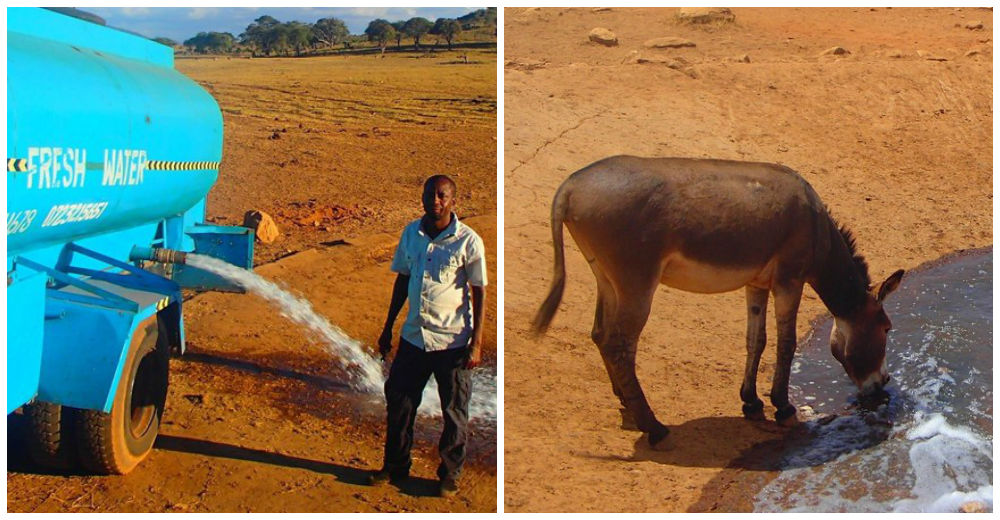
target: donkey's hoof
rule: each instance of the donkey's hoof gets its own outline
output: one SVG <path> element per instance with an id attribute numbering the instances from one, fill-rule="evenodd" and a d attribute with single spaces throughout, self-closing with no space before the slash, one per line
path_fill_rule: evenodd
<path id="1" fill-rule="evenodd" d="M 648 434 L 648 440 L 651 448 L 655 451 L 667 451 L 673 449 L 673 437 L 669 435 L 669 429 L 665 426 L 661 425 L 656 429 Z"/>
<path id="2" fill-rule="evenodd" d="M 764 406 L 762 401 L 758 400 L 756 403 L 748 404 L 744 404 L 742 408 L 743 415 L 747 420 L 756 421 L 763 421 L 767 419 L 764 413 Z"/>
<path id="3" fill-rule="evenodd" d="M 797 413 L 796 407 L 788 405 L 780 409 L 775 414 L 775 419 L 778 424 L 784 427 L 792 427 L 798 425 L 799 423 L 796 413 Z"/>
<path id="4" fill-rule="evenodd" d="M 640 430 L 634 417 L 627 409 L 621 408 L 619 412 L 621 416 L 621 422 L 620 426 L 622 430 L 629 431 L 640 431 Z"/>

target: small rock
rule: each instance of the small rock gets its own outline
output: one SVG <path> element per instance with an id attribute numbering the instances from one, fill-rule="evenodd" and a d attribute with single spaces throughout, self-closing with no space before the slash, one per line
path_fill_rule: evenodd
<path id="1" fill-rule="evenodd" d="M 965 53 L 963 57 L 972 57 L 979 56 L 983 54 L 979 49 L 971 49 Z"/>
<path id="2" fill-rule="evenodd" d="M 650 57 L 652 58 L 637 56 L 636 55 L 635 62 L 641 64 L 668 64 L 674 61 L 670 58 L 658 57 Z"/>
<path id="3" fill-rule="evenodd" d="M 985 503 L 981 501 L 971 501 L 964 504 L 959 508 L 959 512 L 964 513 L 987 513 L 991 511 L 990 507 Z"/>
<path id="4" fill-rule="evenodd" d="M 606 46 L 618 46 L 618 40 L 615 34 L 611 31 L 605 28 L 594 28 L 589 34 L 589 40 Z"/>
<path id="5" fill-rule="evenodd" d="M 927 60 L 936 61 L 948 61 L 947 58 L 935 55 L 927 51 L 922 50 L 918 50 L 917 53 L 918 56 Z"/>
<path id="6" fill-rule="evenodd" d="M 244 217 L 243 226 L 254 230 L 256 238 L 263 243 L 272 243 L 281 235 L 272 217 L 266 213 L 256 210 L 252 210 L 245 213 Z"/>
<path id="7" fill-rule="evenodd" d="M 612 10 L 610 7 L 596 7 L 591 10 L 591 11 L 596 13 L 599 12 L 608 12 Z"/>
<path id="8" fill-rule="evenodd" d="M 670 68 L 678 71 L 688 76 L 693 79 L 698 79 L 698 74 L 694 68 L 687 61 L 682 58 L 671 58 L 653 57 L 651 58 L 637 57 L 636 63 L 641 64 L 651 64 L 664 65 Z"/>
<path id="9" fill-rule="evenodd" d="M 889 51 L 888 50 L 887 56 L 891 58 L 901 58 L 905 55 L 904 54 L 901 50 L 897 49 L 893 49 Z"/>
<path id="10" fill-rule="evenodd" d="M 838 56 L 851 55 L 850 51 L 847 50 L 840 46 L 836 46 L 826 50 L 821 53 L 821 55 L 834 55 Z"/>
<path id="11" fill-rule="evenodd" d="M 539 60 L 522 58 L 514 58 L 505 62 L 505 67 L 512 68 L 524 71 L 528 71 L 543 68 L 548 64 L 548 62 Z"/>
<path id="12" fill-rule="evenodd" d="M 982 30 L 984 26 L 982 21 L 969 21 L 963 26 L 967 29 L 972 30 Z"/>
<path id="13" fill-rule="evenodd" d="M 682 22 L 700 24 L 716 23 L 721 24 L 735 21 L 735 16 L 730 9 L 726 8 L 708 7 L 681 7 L 677 14 L 677 19 Z"/>
<path id="14" fill-rule="evenodd" d="M 746 53 L 742 55 L 735 58 L 735 61 L 739 63 L 749 63 L 751 62 L 750 58 Z"/>
<path id="15" fill-rule="evenodd" d="M 693 47 L 697 45 L 693 42 L 684 38 L 674 37 L 662 37 L 648 40 L 642 45 L 647 48 L 670 48 Z"/>
<path id="16" fill-rule="evenodd" d="M 985 513 L 989 512 L 989 508 L 984 502 L 978 501 L 971 501 L 966 503 L 959 507 L 959 512 L 966 513 Z"/>

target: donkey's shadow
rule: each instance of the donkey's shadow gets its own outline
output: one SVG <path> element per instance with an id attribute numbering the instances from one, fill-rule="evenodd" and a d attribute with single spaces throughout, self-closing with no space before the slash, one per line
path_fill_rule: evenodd
<path id="1" fill-rule="evenodd" d="M 846 416 L 837 418 L 838 423 L 831 425 L 829 420 L 803 423 L 791 428 L 782 427 L 771 421 L 749 421 L 740 416 L 699 418 L 680 424 L 670 425 L 670 439 L 667 449 L 661 451 L 650 448 L 646 434 L 636 438 L 633 456 L 629 457 L 589 456 L 594 458 L 630 462 L 650 461 L 672 466 L 712 468 L 728 468 L 758 471 L 773 471 L 798 467 L 821 465 L 842 455 L 878 444 L 889 437 L 892 428 L 866 425 L 859 417 Z M 826 442 L 833 434 L 842 437 L 836 442 Z M 845 443 L 843 436 L 851 439 Z"/>

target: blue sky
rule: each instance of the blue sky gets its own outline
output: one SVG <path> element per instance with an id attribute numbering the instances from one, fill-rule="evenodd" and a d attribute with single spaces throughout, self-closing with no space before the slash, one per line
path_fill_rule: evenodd
<path id="1" fill-rule="evenodd" d="M 455 18 L 483 7 L 249 7 L 193 7 L 171 8 L 148 7 L 130 8 L 80 7 L 82 11 L 90 12 L 104 18 L 109 26 L 128 30 L 151 38 L 163 36 L 181 42 L 203 31 L 229 32 L 238 37 L 253 20 L 264 15 L 269 15 L 283 22 L 294 21 L 313 23 L 320 18 L 335 17 L 344 21 L 353 35 L 362 33 L 370 21 L 377 18 L 384 18 L 391 22 L 421 16 L 433 21 L 438 17 Z"/>

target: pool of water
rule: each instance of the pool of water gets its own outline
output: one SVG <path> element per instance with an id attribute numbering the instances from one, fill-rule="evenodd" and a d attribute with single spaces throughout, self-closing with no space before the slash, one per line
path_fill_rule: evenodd
<path id="1" fill-rule="evenodd" d="M 901 286 L 884 305 L 893 325 L 887 348 L 887 362 L 892 381 L 887 388 L 887 397 L 880 403 L 859 405 L 855 398 L 856 389 L 829 351 L 830 318 L 818 323 L 807 341 L 802 342 L 794 362 L 790 393 L 806 422 L 789 439 L 778 476 L 755 497 L 755 510 L 765 512 L 792 511 L 815 512 L 950 512 L 974 504 L 992 511 L 993 434 L 992 249 L 953 257 L 905 276 Z"/>

